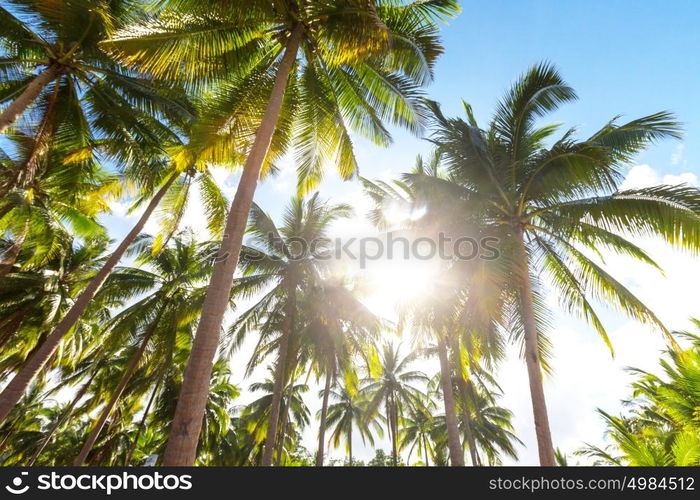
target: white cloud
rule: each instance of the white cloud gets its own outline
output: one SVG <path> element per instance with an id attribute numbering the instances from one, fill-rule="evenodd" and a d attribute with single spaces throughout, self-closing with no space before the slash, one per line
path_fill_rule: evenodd
<path id="1" fill-rule="evenodd" d="M 661 184 L 674 185 L 685 183 L 691 185 L 698 185 L 698 179 L 697 175 L 691 172 L 682 173 L 678 175 L 668 174 L 662 176 L 655 170 L 646 164 L 641 164 L 633 167 L 628 173 L 625 179 L 621 184 L 620 189 L 632 189 L 649 187 Z"/>
<path id="2" fill-rule="evenodd" d="M 671 156 L 671 165 L 678 165 L 682 163 L 685 165 L 686 163 L 684 160 L 684 153 L 685 145 L 682 143 L 676 146 Z"/>

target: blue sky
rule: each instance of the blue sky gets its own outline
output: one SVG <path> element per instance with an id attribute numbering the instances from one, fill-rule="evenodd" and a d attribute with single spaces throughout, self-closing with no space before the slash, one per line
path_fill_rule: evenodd
<path id="1" fill-rule="evenodd" d="M 688 0 L 660 1 L 489 0 L 463 2 L 463 13 L 443 29 L 445 53 L 437 65 L 433 84 L 427 90 L 429 96 L 441 103 L 447 115 L 461 114 L 461 98 L 472 104 L 478 119 L 485 127 L 497 102 L 512 81 L 530 65 L 546 60 L 554 64 L 579 95 L 579 101 L 565 106 L 546 120 L 579 127 L 580 138 L 591 133 L 617 114 L 628 120 L 663 110 L 673 111 L 684 124 L 684 141 L 666 141 L 651 148 L 630 165 L 629 186 L 688 181 L 695 184 L 700 173 L 700 59 L 697 52 L 700 45 L 700 2 Z M 610 312 L 603 315 L 619 354 L 612 360 L 604 345 L 585 324 L 558 313 L 552 335 L 555 342 L 554 376 L 547 381 L 546 388 L 555 444 L 570 453 L 585 441 L 600 443 L 604 428 L 595 413 L 597 407 L 619 412 L 619 400 L 628 395 L 630 378 L 623 370 L 628 365 L 654 370 L 662 344 L 659 334 Z M 612 259 L 607 263 L 620 279 L 651 306 L 671 328 L 685 328 L 689 315 L 700 315 L 695 299 L 700 270 L 696 259 L 670 251 L 654 242 L 643 242 L 667 272 L 665 277 L 627 261 Z M 369 178 L 390 176 L 412 168 L 416 154 L 429 152 L 429 143 L 397 130 L 393 146 L 382 150 L 360 140 L 356 142 L 361 174 Z M 522 464 L 536 464 L 536 457 L 525 369 L 514 350 L 498 374 L 506 395 L 504 404 L 515 412 L 516 431 L 527 447 L 520 450 Z M 295 190 L 293 163 L 287 159 L 278 178 L 267 181 L 258 191 L 255 201 L 274 215 L 279 213 Z M 362 206 L 361 191 L 357 182 L 342 182 L 330 171 L 321 188 L 322 195 Z M 110 221 L 115 237 L 134 220 L 111 216 Z M 315 423 L 304 440 L 309 448 L 314 449 Z M 245 353 L 240 353 L 233 362 L 234 371 L 244 363 Z M 236 176 L 226 180 L 229 195 L 235 190 Z M 368 458 L 372 454 L 356 442 L 360 458 Z M 314 413 L 317 408 L 313 389 L 307 398 Z M 342 449 L 332 453 L 336 458 L 343 455 Z M 239 381 L 246 388 L 251 381 Z M 195 213 L 189 220 L 200 221 Z M 553 308 L 557 297 L 550 297 Z"/>
<path id="2" fill-rule="evenodd" d="M 615 115 L 630 119 L 663 110 L 673 110 L 684 124 L 683 159 L 673 166 L 670 159 L 679 144 L 670 141 L 657 145 L 639 157 L 639 162 L 651 164 L 663 172 L 675 174 L 690 170 L 699 173 L 696 160 L 700 155 L 700 60 L 697 56 L 700 38 L 697 22 L 700 17 L 700 3 L 690 0 L 663 1 L 597 0 L 583 2 L 571 0 L 491 0 L 487 1 L 463 1 L 463 13 L 443 28 L 445 53 L 437 64 L 434 81 L 427 90 L 429 97 L 439 101 L 447 115 L 461 114 L 461 98 L 471 104 L 480 123 L 486 125 L 497 102 L 512 81 L 530 65 L 546 60 L 553 63 L 579 95 L 579 101 L 565 106 L 545 121 L 561 121 L 567 126 L 577 126 L 582 137 L 594 131 Z M 397 129 L 392 147 L 381 149 L 358 140 L 361 174 L 370 178 L 388 170 L 398 172 L 410 169 L 417 154 L 429 151 L 429 144 Z M 269 211 L 276 212 L 283 198 L 280 191 L 269 185 L 262 188 L 256 199 Z M 332 194 L 348 191 L 331 171 L 322 191 Z"/>

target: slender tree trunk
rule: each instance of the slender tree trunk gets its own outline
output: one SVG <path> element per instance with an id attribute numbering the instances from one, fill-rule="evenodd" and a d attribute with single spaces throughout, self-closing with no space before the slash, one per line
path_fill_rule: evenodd
<path id="1" fill-rule="evenodd" d="M 142 230 L 148 219 L 179 174 L 173 174 L 155 195 L 137 223 L 125 237 L 120 244 L 76 300 L 67 313 L 37 350 L 7 386 L 0 395 L 0 423 L 4 421 L 9 413 L 21 398 L 31 383 L 55 352 L 64 337 L 80 318 L 96 294 L 126 251 L 129 246 Z"/>
<path id="2" fill-rule="evenodd" d="M 1 466 L 4 461 L 2 455 L 9 439 L 13 434 L 12 430 L 11 430 L 6 433 L 6 434 L 2 439 L 0 442 L 0 464 Z"/>
<path id="3" fill-rule="evenodd" d="M 184 378 L 163 462 L 167 466 L 191 466 L 196 458 L 196 450 L 207 400 L 212 366 L 218 345 L 221 326 L 226 309 L 230 301 L 229 297 L 235 271 L 238 261 L 247 219 L 262 167 L 274 134 L 282 105 L 288 80 L 294 65 L 304 29 L 299 23 L 293 30 L 287 41 L 285 52 L 280 63 L 268 104 L 243 171 L 231 209 L 227 217 L 226 230 L 205 299 L 192 350 Z"/>
<path id="4" fill-rule="evenodd" d="M 476 452 L 476 444 L 471 425 L 471 418 L 468 409 L 468 397 L 466 381 L 461 376 L 456 379 L 462 399 L 462 418 L 464 425 L 464 431 L 465 437 L 469 450 L 472 466 L 478 466 L 479 463 Z"/>
<path id="5" fill-rule="evenodd" d="M 465 440 L 469 450 L 472 466 L 479 466 L 479 461 L 477 455 L 476 444 L 471 425 L 471 418 L 468 407 L 468 401 L 469 397 L 467 383 L 461 375 L 461 366 L 460 372 L 457 378 L 457 383 L 462 402 L 461 408 L 462 412 L 462 419 L 464 423 L 464 430 Z M 457 353 L 459 352 L 459 344 L 453 335 L 449 339 L 453 352 L 453 361 L 457 367 L 461 362 Z"/>
<path id="6" fill-rule="evenodd" d="M 10 247 L 2 254 L 0 262 L 0 277 L 4 276 L 10 273 L 18 257 L 25 240 L 28 233 L 29 227 L 28 223 L 26 223 L 21 232 Z"/>
<path id="7" fill-rule="evenodd" d="M 390 440 L 392 444 L 392 464 L 393 462 L 393 444 L 394 442 L 393 431 L 391 406 L 389 394 L 387 394 L 385 402 L 387 427 Z"/>
<path id="8" fill-rule="evenodd" d="M 538 346 L 538 336 L 535 318 L 532 287 L 529 274 L 529 259 L 524 240 L 523 228 L 518 227 L 518 253 L 520 273 L 520 303 L 523 316 L 525 335 L 525 356 L 528 375 L 539 456 L 541 466 L 556 466 L 554 452 L 546 405 Z"/>
<path id="9" fill-rule="evenodd" d="M 29 187 L 36 177 L 39 166 L 39 161 L 48 148 L 49 144 L 49 139 L 53 136 L 55 128 L 53 119 L 55 106 L 58 98 L 59 86 L 57 83 L 47 105 L 44 111 L 42 119 L 34 137 L 33 143 L 23 164 L 10 179 L 0 187 L 0 198 L 7 196 L 9 192 L 17 187 Z"/>
<path id="10" fill-rule="evenodd" d="M 110 399 L 102 411 L 99 418 L 95 423 L 79 454 L 72 465 L 77 466 L 82 466 L 96 441 L 104 425 L 118 401 L 131 378 L 135 372 L 149 342 L 156 330 L 162 311 L 151 326 L 147 334 L 143 339 L 138 349 L 132 356 L 126 369 L 121 378 Z"/>
<path id="11" fill-rule="evenodd" d="M 60 66 L 53 64 L 45 69 L 31 81 L 27 87 L 0 115 L 0 134 L 4 132 L 33 102 L 45 87 L 60 74 Z"/>
<path id="12" fill-rule="evenodd" d="M 349 466 L 352 467 L 353 465 L 352 444 L 352 421 L 351 423 L 348 438 L 348 446 L 349 462 Z"/>
<path id="13" fill-rule="evenodd" d="M 448 436 L 448 447 L 452 466 L 464 466 L 464 461 L 463 452 L 459 437 L 459 432 L 456 417 L 456 411 L 447 351 L 445 341 L 442 337 L 438 337 L 438 350 L 441 372 L 441 382 L 443 393 L 443 397 L 445 408 L 445 414 Z"/>
<path id="14" fill-rule="evenodd" d="M 285 410 L 282 415 L 282 419 L 280 423 L 280 432 L 277 438 L 277 449 L 275 461 L 275 466 L 280 466 L 281 464 L 282 455 L 284 450 L 284 441 L 287 434 L 287 430 L 289 414 L 289 404 L 285 405 Z"/>
<path id="15" fill-rule="evenodd" d="M 425 466 L 428 467 L 429 465 L 429 459 L 428 454 L 427 441 L 424 435 L 423 436 L 422 438 L 423 442 L 424 454 Z"/>
<path id="16" fill-rule="evenodd" d="M 329 396 L 332 379 L 334 377 L 335 367 L 327 373 L 324 389 L 324 392 L 322 401 L 321 416 L 319 427 L 319 435 L 318 448 L 316 458 L 316 467 L 322 467 L 324 462 L 324 448 L 326 424 Z"/>
<path id="17" fill-rule="evenodd" d="M 132 445 L 125 459 L 124 464 L 125 466 L 129 466 L 132 459 L 135 451 L 137 447 L 140 436 L 145 426 L 146 421 L 150 412 L 151 407 L 154 401 L 160 386 L 160 379 L 149 398 L 147 405 L 144 410 L 144 413 L 141 419 Z"/>
<path id="18" fill-rule="evenodd" d="M 391 416 L 392 438 L 392 462 L 394 467 L 397 467 L 398 463 L 398 451 L 397 447 L 398 435 L 398 411 L 394 395 L 392 392 L 391 399 L 392 403 L 391 408 Z"/>
<path id="19" fill-rule="evenodd" d="M 93 381 L 96 374 L 96 370 L 88 380 L 79 390 L 69 405 L 64 411 L 57 421 L 54 424 L 41 442 L 39 446 L 30 459 L 27 464 L 27 466 L 33 466 L 36 461 L 52 439 L 54 435 L 63 424 L 71 415 L 75 406 L 86 393 Z"/>
<path id="20" fill-rule="evenodd" d="M 290 353 L 289 348 L 292 341 L 295 320 L 294 318 L 296 306 L 295 296 L 296 284 L 291 282 L 286 284 L 288 292 L 288 298 L 280 347 L 280 354 L 276 370 L 271 405 L 270 421 L 268 425 L 262 464 L 264 466 L 271 466 L 273 457 L 274 445 L 278 431 L 279 418 L 281 402 L 286 380 L 287 369 L 290 364 L 287 363 Z"/>

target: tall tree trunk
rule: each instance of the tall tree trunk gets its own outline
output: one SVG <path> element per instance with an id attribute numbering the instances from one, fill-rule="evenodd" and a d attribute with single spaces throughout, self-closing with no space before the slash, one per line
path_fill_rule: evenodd
<path id="1" fill-rule="evenodd" d="M 173 174 L 155 195 L 137 223 L 125 237 L 120 244 L 76 300 L 67 313 L 37 350 L 7 386 L 0 395 L 0 423 L 4 421 L 9 413 L 21 398 L 35 377 L 53 355 L 64 337 L 80 318 L 96 294 L 130 245 L 142 230 L 148 219 L 179 174 Z"/>
<path id="2" fill-rule="evenodd" d="M 151 407 L 154 401 L 158 391 L 160 387 L 160 379 L 151 395 L 145 408 L 136 433 L 133 443 L 124 461 L 124 466 L 129 466 L 133 457 L 133 455 L 137 447 L 140 436 L 145 426 L 146 421 L 149 415 Z"/>
<path id="3" fill-rule="evenodd" d="M 96 370 L 88 380 L 79 390 L 69 405 L 50 429 L 26 465 L 32 467 L 38 458 L 52 439 L 54 435 L 63 424 L 71 415 L 75 406 L 85 394 L 92 383 L 96 374 Z"/>
<path id="4" fill-rule="evenodd" d="M 7 443 L 11 436 L 15 433 L 10 429 L 2 439 L 0 442 L 0 465 L 2 465 L 4 461 L 3 457 L 2 456 L 3 453 Z"/>
<path id="5" fill-rule="evenodd" d="M 163 462 L 164 466 L 191 466 L 196 458 L 196 450 L 207 400 L 212 367 L 219 341 L 220 330 L 225 312 L 229 303 L 233 277 L 238 261 L 247 219 L 263 164 L 271 143 L 282 105 L 288 80 L 294 66 L 304 29 L 303 25 L 297 24 L 287 41 L 285 52 L 280 63 L 269 101 L 250 153 L 248 157 L 227 219 L 225 232 L 207 292 L 189 361 L 186 370 Z"/>
<path id="6" fill-rule="evenodd" d="M 287 430 L 289 414 L 290 409 L 288 404 L 287 404 L 282 415 L 282 419 L 280 423 L 280 431 L 277 437 L 277 446 L 275 462 L 275 466 L 280 466 L 284 449 L 284 441 L 287 434 Z"/>
<path id="7" fill-rule="evenodd" d="M 525 357 L 529 382 L 539 457 L 541 466 L 552 466 L 556 465 L 546 405 L 538 346 L 538 336 L 535 317 L 532 286 L 529 273 L 529 259 L 527 250 L 525 246 L 524 235 L 522 227 L 517 227 L 518 239 L 518 252 L 520 279 L 520 303 L 523 316 L 525 339 Z"/>
<path id="8" fill-rule="evenodd" d="M 318 448 L 316 458 L 316 466 L 322 467 L 324 462 L 324 448 L 326 425 L 326 421 L 327 417 L 329 396 L 332 379 L 334 378 L 335 370 L 335 365 L 332 370 L 329 370 L 326 379 L 322 401 L 321 416 L 319 427 L 319 435 Z"/>
<path id="9" fill-rule="evenodd" d="M 448 447 L 452 466 L 464 466 L 464 461 L 463 452 L 459 436 L 459 431 L 456 418 L 456 411 L 447 351 L 445 340 L 440 336 L 438 339 L 438 353 L 440 362 L 441 374 L 441 381 L 445 410 L 445 414 L 448 436 Z"/>
<path id="10" fill-rule="evenodd" d="M 464 428 L 465 440 L 469 449 L 472 466 L 479 466 L 479 461 L 477 453 L 476 444 L 471 425 L 471 417 L 469 413 L 468 404 L 469 395 L 468 390 L 467 383 L 462 376 L 459 355 L 459 344 L 454 335 L 449 338 L 453 353 L 453 359 L 456 366 L 460 367 L 460 372 L 457 377 L 457 383 L 462 402 L 461 408 L 462 410 L 462 420 L 464 424 Z"/>
<path id="11" fill-rule="evenodd" d="M 425 435 L 423 435 L 422 440 L 423 440 L 424 458 L 425 462 L 425 466 L 428 467 L 429 465 L 428 449 L 427 445 L 427 441 L 425 437 Z"/>
<path id="12" fill-rule="evenodd" d="M 60 87 L 56 84 L 35 135 L 30 149 L 21 167 L 13 174 L 12 179 L 9 180 L 0 187 L 0 198 L 7 196 L 9 192 L 17 187 L 29 187 L 36 177 L 37 171 L 39 167 L 39 161 L 48 148 L 55 131 L 54 111 L 57 100 Z"/>
<path id="13" fill-rule="evenodd" d="M 45 87 L 60 74 L 60 66 L 53 64 L 46 68 L 30 82 L 26 89 L 0 114 L 0 134 L 2 134 L 33 102 Z"/>
<path id="14" fill-rule="evenodd" d="M 29 225 L 27 221 L 22 230 L 13 243 L 0 257 L 0 277 L 4 276 L 10 273 L 16 262 L 29 230 Z"/>
<path id="15" fill-rule="evenodd" d="M 135 372 L 149 342 L 157 328 L 162 311 L 150 327 L 148 332 L 141 342 L 140 346 L 132 356 L 126 369 L 121 378 L 110 399 L 102 411 L 99 418 L 94 425 L 80 452 L 73 463 L 74 466 L 82 466 L 96 441 L 104 425 L 118 401 L 131 378 Z"/>
<path id="16" fill-rule="evenodd" d="M 385 402 L 387 427 L 390 441 L 392 444 L 392 464 L 393 462 L 393 445 L 394 441 L 393 430 L 392 419 L 391 415 L 392 415 L 390 399 L 389 394 L 387 394 Z"/>
<path id="17" fill-rule="evenodd" d="M 291 282 L 285 285 L 288 291 L 288 301 L 285 314 L 281 343 L 280 344 L 280 356 L 276 367 L 271 406 L 270 420 L 268 425 L 262 464 L 264 466 L 271 466 L 278 427 L 281 402 L 286 380 L 287 368 L 291 367 L 287 362 L 290 354 L 289 349 L 292 340 L 294 327 L 294 318 L 296 306 L 295 296 L 296 284 Z"/>
<path id="18" fill-rule="evenodd" d="M 391 397 L 392 404 L 391 407 L 391 416 L 392 438 L 392 463 L 395 468 L 398 464 L 398 451 L 397 447 L 398 435 L 398 410 L 394 395 L 392 392 Z"/>

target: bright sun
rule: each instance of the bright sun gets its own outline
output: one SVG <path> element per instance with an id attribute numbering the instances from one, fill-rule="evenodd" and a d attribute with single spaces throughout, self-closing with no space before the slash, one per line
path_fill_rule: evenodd
<path id="1" fill-rule="evenodd" d="M 386 260 L 376 264 L 365 270 L 363 278 L 367 284 L 367 294 L 363 302 L 374 313 L 386 317 L 390 317 L 394 315 L 398 306 L 405 303 L 416 301 L 426 294 L 430 294 L 431 286 L 438 273 L 438 265 L 431 261 L 409 260 Z"/>

